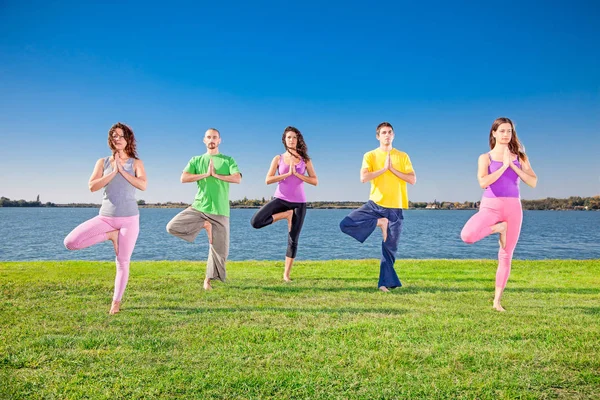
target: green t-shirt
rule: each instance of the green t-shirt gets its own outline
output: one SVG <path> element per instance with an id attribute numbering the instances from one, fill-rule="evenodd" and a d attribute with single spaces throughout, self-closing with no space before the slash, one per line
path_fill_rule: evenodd
<path id="1" fill-rule="evenodd" d="M 212 176 L 197 181 L 198 191 L 192 206 L 195 209 L 201 212 L 229 217 L 230 213 L 229 200 L 229 183 L 216 178 Z M 222 154 L 213 155 L 205 154 L 204 155 L 192 157 L 183 171 L 192 174 L 203 174 L 208 172 L 209 163 L 212 157 L 215 172 L 217 175 L 232 175 L 240 172 L 238 168 L 237 164 L 233 158 Z"/>

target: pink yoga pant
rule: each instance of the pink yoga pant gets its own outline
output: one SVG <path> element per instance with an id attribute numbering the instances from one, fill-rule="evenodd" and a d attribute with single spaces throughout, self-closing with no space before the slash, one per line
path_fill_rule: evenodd
<path id="1" fill-rule="evenodd" d="M 130 259 L 135 246 L 139 231 L 139 215 L 126 217 L 115 217 L 97 216 L 81 224 L 68 234 L 64 241 L 65 247 L 70 250 L 79 250 L 107 240 L 107 232 L 118 230 L 118 253 L 116 257 L 116 274 L 113 301 L 121 301 L 124 292 L 128 281 Z"/>
<path id="2" fill-rule="evenodd" d="M 500 248 L 498 254 L 498 266 L 496 274 L 496 286 L 504 289 L 509 278 L 513 253 L 519 238 L 523 216 L 520 199 L 518 198 L 507 197 L 491 198 L 483 197 L 481 201 L 479 211 L 468 220 L 461 233 L 461 237 L 464 242 L 471 244 L 480 240 L 492 233 L 491 227 L 500 222 L 507 222 L 506 245 L 504 249 Z"/>

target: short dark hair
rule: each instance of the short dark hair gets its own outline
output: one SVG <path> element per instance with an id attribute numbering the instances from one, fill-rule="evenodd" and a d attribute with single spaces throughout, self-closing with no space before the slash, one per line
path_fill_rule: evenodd
<path id="1" fill-rule="evenodd" d="M 220 138 L 220 133 L 218 129 L 214 128 L 208 128 L 207 131 L 212 131 L 210 130 L 215 131 L 218 133 L 218 134 Z"/>
<path id="2" fill-rule="evenodd" d="M 392 130 L 394 129 L 392 125 L 388 122 L 383 122 L 379 124 L 376 129 L 376 134 L 379 135 L 379 132 L 382 127 L 388 127 L 392 129 Z"/>

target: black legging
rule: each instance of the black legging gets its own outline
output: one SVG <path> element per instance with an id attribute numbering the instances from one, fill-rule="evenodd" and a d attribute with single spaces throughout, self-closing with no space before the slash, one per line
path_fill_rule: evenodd
<path id="1" fill-rule="evenodd" d="M 290 202 L 276 198 L 275 198 L 258 210 L 251 219 L 251 224 L 254 228 L 259 229 L 273 223 L 273 215 L 290 210 L 293 210 L 292 222 L 291 229 L 288 236 L 288 244 L 286 256 L 291 258 L 295 258 L 297 253 L 299 235 L 301 231 L 306 212 L 306 203 L 296 203 Z"/>

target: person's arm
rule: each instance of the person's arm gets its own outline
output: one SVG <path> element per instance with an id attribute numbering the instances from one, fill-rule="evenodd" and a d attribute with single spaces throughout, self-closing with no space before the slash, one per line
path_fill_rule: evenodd
<path id="1" fill-rule="evenodd" d="M 412 185 L 416 184 L 416 175 L 413 169 L 411 172 L 405 173 L 395 169 L 391 160 L 391 151 L 387 157 L 386 164 L 388 168 L 395 176 L 404 181 Z M 412 169 L 412 164 L 408 160 L 408 167 Z"/>
<path id="2" fill-rule="evenodd" d="M 538 180 L 537 176 L 533 170 L 528 160 L 521 160 L 521 168 L 517 167 L 514 163 L 511 163 L 510 166 L 517 174 L 522 181 L 526 183 L 529 187 L 535 188 L 537 184 L 537 180 Z"/>
<path id="3" fill-rule="evenodd" d="M 220 180 L 231 183 L 237 183 L 237 184 L 241 183 L 241 179 L 242 179 L 240 172 L 229 175 L 220 175 L 215 173 L 214 172 L 212 176 Z"/>
<path id="4" fill-rule="evenodd" d="M 504 162 L 501 168 L 494 172 L 490 174 L 488 172 L 488 168 L 490 164 L 489 153 L 481 154 L 478 160 L 478 173 L 477 175 L 479 184 L 482 189 L 485 189 L 498 180 L 499 178 L 510 165 L 510 157 L 508 157 L 508 163 Z"/>
<path id="5" fill-rule="evenodd" d="M 309 160 L 306 164 L 306 171 L 307 169 L 308 176 L 296 172 L 295 165 L 293 168 L 289 168 L 294 172 L 292 173 L 304 182 L 315 186 L 319 185 L 318 184 L 318 179 L 313 166 L 312 161 Z"/>
<path id="6" fill-rule="evenodd" d="M 211 175 L 209 173 L 201 174 L 192 174 L 188 172 L 184 171 L 183 171 L 181 176 L 180 179 L 181 183 L 187 183 L 196 182 L 206 178 Z"/>
<path id="7" fill-rule="evenodd" d="M 146 190 L 147 184 L 147 180 L 143 163 L 141 160 L 135 159 L 133 167 L 135 176 L 130 174 L 124 170 L 122 165 L 118 159 L 117 162 L 118 169 L 122 176 L 133 186 L 142 191 Z"/>
<path id="8" fill-rule="evenodd" d="M 378 177 L 387 171 L 388 166 L 387 165 L 387 159 L 386 164 L 381 170 L 375 171 L 370 171 L 372 167 L 372 164 L 369 158 L 367 158 L 367 154 L 363 158 L 363 162 L 360 173 L 360 179 L 361 183 L 365 183 L 369 181 Z"/>
<path id="9" fill-rule="evenodd" d="M 277 154 L 273 159 L 266 177 L 265 181 L 267 185 L 279 182 L 292 175 L 292 170 L 291 165 L 288 173 L 281 175 L 276 175 L 279 160 L 281 156 Z"/>
<path id="10" fill-rule="evenodd" d="M 234 183 L 238 184 L 241 183 L 242 176 L 238 169 L 237 164 L 231 158 L 231 164 L 229 165 L 229 169 L 230 175 L 221 175 L 216 173 L 211 159 L 209 166 L 209 171 L 210 175 L 217 179 L 230 183 Z M 234 173 L 231 173 L 233 169 Z"/>
<path id="11" fill-rule="evenodd" d="M 94 192 L 104 187 L 115 177 L 118 172 L 118 170 L 115 166 L 110 174 L 103 176 L 104 159 L 99 159 L 96 163 L 92 174 L 89 180 L 88 185 L 90 191 Z"/>
<path id="12" fill-rule="evenodd" d="M 200 180 L 204 179 L 210 176 L 210 173 L 212 165 L 212 158 L 209 162 L 208 172 L 203 174 L 194 174 L 187 171 L 191 170 L 196 173 L 196 169 L 193 158 L 188 164 L 182 173 L 180 179 L 181 183 L 189 183 L 196 182 Z"/>

